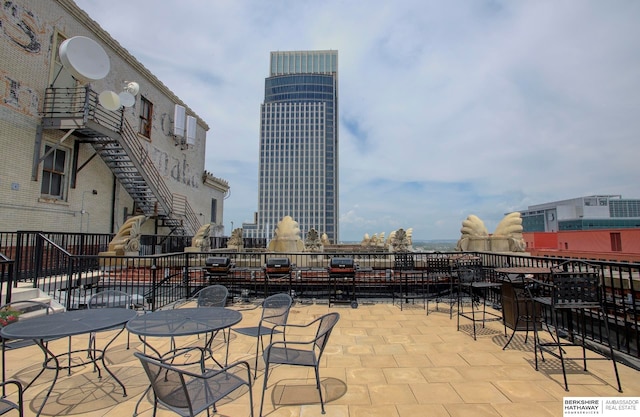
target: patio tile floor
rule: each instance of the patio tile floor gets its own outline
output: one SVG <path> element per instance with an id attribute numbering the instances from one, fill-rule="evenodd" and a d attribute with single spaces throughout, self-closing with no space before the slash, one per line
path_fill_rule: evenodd
<path id="1" fill-rule="evenodd" d="M 510 417 L 561 416 L 563 396 L 640 396 L 639 372 L 620 363 L 619 368 L 624 393 L 617 393 L 612 366 L 609 361 L 589 362 L 589 372 L 582 371 L 581 362 L 571 362 L 568 369 L 569 393 L 564 390 L 559 362 L 552 358 L 540 363 L 540 372 L 534 370 L 532 339 L 524 345 L 524 335 L 517 334 L 508 350 L 501 350 L 505 340 L 502 324 L 495 322 L 478 332 L 478 341 L 473 340 L 470 327 L 463 323 L 461 331 L 456 331 L 456 316 L 450 321 L 448 311 L 426 313 L 420 304 L 408 305 L 402 310 L 390 304 L 362 304 L 357 308 L 296 303 L 291 310 L 290 323 L 305 323 L 329 311 L 337 311 L 342 315 L 322 359 L 321 374 L 327 417 L 493 416 Z M 129 396 L 123 397 L 120 388 L 105 371 L 100 381 L 90 365 L 74 368 L 71 377 L 62 372 L 42 415 L 130 416 L 147 385 L 147 379 L 132 352 L 143 349 L 141 343 L 132 335 L 130 349 L 126 350 L 126 335 L 122 334 L 107 352 L 110 367 L 126 385 Z M 264 414 L 273 417 L 303 417 L 320 416 L 320 407 L 312 368 L 273 367 L 265 397 Z M 42 354 L 36 346 L 7 352 L 7 375 L 26 382 L 40 370 Z M 230 361 L 247 360 L 253 367 L 256 339 L 231 332 Z M 52 378 L 53 371 L 46 371 L 25 394 L 26 416 L 34 415 Z M 249 416 L 249 397 L 245 390 L 218 404 L 218 414 L 224 416 Z M 263 366 L 260 362 L 253 390 L 255 411 L 257 416 L 263 381 Z M 259 320 L 260 309 L 243 311 L 243 320 L 238 326 L 253 325 Z M 149 397 L 141 401 L 139 416 L 152 416 L 152 405 Z M 52 342 L 52 351 L 66 352 L 67 339 Z M 73 337 L 73 348 L 86 348 L 87 337 Z M 149 340 L 161 350 L 169 350 L 169 340 Z M 182 345 L 203 343 L 202 338 L 193 337 L 177 341 Z M 176 415 L 160 408 L 158 416 Z M 105 341 L 108 334 L 100 332 L 98 342 Z M 215 344 L 223 344 L 220 334 Z"/>

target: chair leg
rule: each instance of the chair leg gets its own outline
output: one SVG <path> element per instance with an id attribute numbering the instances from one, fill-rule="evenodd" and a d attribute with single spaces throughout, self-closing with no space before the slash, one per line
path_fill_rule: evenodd
<path id="1" fill-rule="evenodd" d="M 613 363 L 614 371 L 618 388 L 618 390 L 621 394 L 623 391 L 621 385 L 620 379 L 617 366 L 613 348 L 611 343 L 609 326 L 608 323 L 608 318 L 605 313 L 601 308 L 598 314 L 602 313 L 602 319 L 605 324 L 606 338 L 609 349 L 610 359 Z"/>
<path id="2" fill-rule="evenodd" d="M 255 364 L 254 369 L 254 380 L 257 379 L 258 356 L 259 352 L 259 348 L 262 341 L 262 336 L 258 333 L 256 344 Z M 265 370 L 265 380 L 266 378 L 266 369 Z M 263 349 L 264 351 L 264 346 Z M 266 363 L 265 366 L 266 367 Z"/>
<path id="3" fill-rule="evenodd" d="M 321 414 L 325 414 L 324 402 L 322 392 L 320 381 L 319 372 L 319 367 L 317 366 L 316 365 L 315 370 L 317 388 L 319 393 L 321 405 Z"/>
<path id="4" fill-rule="evenodd" d="M 555 335 L 556 337 L 555 341 L 557 345 L 559 352 L 559 358 L 561 362 L 562 369 L 565 388 L 565 391 L 569 391 L 566 373 L 566 366 L 565 368 L 563 349 L 561 344 L 557 320 L 557 316 L 556 312 L 552 311 L 552 320 L 555 331 Z"/>
<path id="5" fill-rule="evenodd" d="M 262 417 L 263 406 L 264 402 L 264 398 L 265 392 L 267 388 L 268 372 L 269 364 L 265 362 L 265 369 L 263 387 L 261 397 L 259 413 L 259 417 Z"/>

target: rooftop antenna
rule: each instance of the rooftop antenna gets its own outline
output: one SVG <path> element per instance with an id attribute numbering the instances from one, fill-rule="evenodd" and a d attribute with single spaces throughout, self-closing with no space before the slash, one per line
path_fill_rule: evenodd
<path id="1" fill-rule="evenodd" d="M 76 36 L 65 40 L 60 46 L 59 54 L 62 64 L 71 74 L 75 78 L 79 81 L 84 84 L 102 79 L 110 72 L 110 63 L 109 58 L 105 51 L 98 43 L 91 39 L 83 36 Z"/>
<path id="2" fill-rule="evenodd" d="M 110 63 L 108 55 L 102 47 L 95 41 L 89 38 L 82 36 L 75 36 L 62 42 L 59 49 L 59 56 L 64 68 L 68 70 L 74 78 L 83 84 L 100 80 L 107 76 L 110 70 Z M 130 81 L 125 81 L 125 86 L 122 92 L 119 94 L 109 90 L 101 92 L 98 97 L 98 102 L 106 109 L 112 111 L 118 110 L 121 106 L 130 107 L 135 104 L 135 97 L 139 91 L 139 87 L 138 83 Z"/>
<path id="3" fill-rule="evenodd" d="M 125 81 L 125 86 L 122 92 L 121 91 L 118 95 L 121 105 L 125 107 L 132 107 L 135 103 L 136 99 L 135 98 L 139 91 L 139 84 L 135 82 Z"/>

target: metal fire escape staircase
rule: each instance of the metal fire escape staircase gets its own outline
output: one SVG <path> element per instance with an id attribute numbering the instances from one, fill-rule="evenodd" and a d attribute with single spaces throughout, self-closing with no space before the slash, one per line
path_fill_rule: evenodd
<path id="1" fill-rule="evenodd" d="M 194 235 L 201 225 L 198 218 L 184 196 L 175 195 L 170 191 L 150 157 L 147 150 L 141 143 L 136 132 L 127 121 L 122 110 L 110 111 L 99 105 L 97 94 L 85 86 L 80 88 L 48 88 L 45 97 L 42 124 L 44 129 L 59 129 L 68 131 L 58 143 L 59 145 L 71 134 L 92 145 L 96 152 L 111 170 L 145 216 L 159 220 L 161 226 L 170 228 L 170 234 L 189 236 Z"/>

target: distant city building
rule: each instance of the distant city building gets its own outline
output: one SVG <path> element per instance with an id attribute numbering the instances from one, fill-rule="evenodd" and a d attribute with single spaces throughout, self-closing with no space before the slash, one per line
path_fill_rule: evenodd
<path id="1" fill-rule="evenodd" d="M 339 237 L 338 222 L 338 143 L 338 51 L 313 51 L 271 52 L 269 77 L 265 81 L 265 97 L 261 109 L 258 208 L 253 224 L 242 224 L 244 237 L 250 237 L 271 239 L 279 220 L 288 215 L 298 222 L 303 236 L 312 228 L 321 234 L 325 232 L 332 243 L 337 242 Z"/>
<path id="2" fill-rule="evenodd" d="M 524 232 L 550 232 L 578 230 L 636 228 L 640 228 L 640 199 L 623 199 L 621 195 L 594 195 L 530 206 L 525 210 L 521 210 Z"/>

